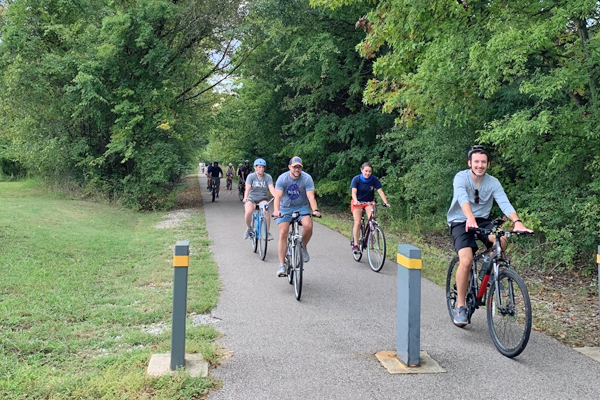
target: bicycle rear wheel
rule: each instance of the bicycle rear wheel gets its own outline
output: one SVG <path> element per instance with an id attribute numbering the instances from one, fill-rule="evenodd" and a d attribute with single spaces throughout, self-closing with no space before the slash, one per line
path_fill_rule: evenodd
<path id="1" fill-rule="evenodd" d="M 299 302 L 301 296 L 302 290 L 303 270 L 302 241 L 297 241 L 296 246 L 292 253 L 293 255 L 293 267 L 294 273 L 293 277 L 295 296 Z"/>
<path id="2" fill-rule="evenodd" d="M 264 260 L 266 256 L 268 236 L 267 231 L 267 223 L 266 219 L 264 215 L 261 215 L 260 220 L 259 236 L 258 240 L 259 242 L 259 253 L 261 260 Z"/>
<path id="3" fill-rule="evenodd" d="M 496 347 L 500 353 L 510 358 L 518 356 L 525 348 L 529 339 L 532 323 L 532 313 L 529 295 L 523 279 L 512 269 L 502 269 L 498 275 L 498 282 L 491 282 L 487 305 L 487 317 L 490 336 Z"/>
<path id="4" fill-rule="evenodd" d="M 375 225 L 373 231 L 370 232 L 367 241 L 368 242 L 367 249 L 367 255 L 371 269 L 375 272 L 379 272 L 382 268 L 385 262 L 386 247 L 386 243 L 385 236 L 382 229 L 377 225 Z"/>
<path id="5" fill-rule="evenodd" d="M 257 253 L 258 242 L 257 233 L 258 235 L 257 226 L 257 220 L 256 213 L 253 213 L 252 217 L 251 228 L 251 244 L 253 252 Z"/>

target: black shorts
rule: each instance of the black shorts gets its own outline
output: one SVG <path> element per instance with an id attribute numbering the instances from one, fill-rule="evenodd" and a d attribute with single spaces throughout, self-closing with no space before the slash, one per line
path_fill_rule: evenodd
<path id="1" fill-rule="evenodd" d="M 462 222 L 452 222 L 450 226 L 451 233 L 453 238 L 454 248 L 457 253 L 460 249 L 468 247 L 472 248 L 474 253 L 477 251 L 478 247 L 476 239 L 480 240 L 486 247 L 486 249 L 491 247 L 493 244 L 486 235 L 476 233 L 466 232 L 465 228 L 466 226 L 466 221 Z M 485 229 L 492 229 L 494 226 L 491 220 L 483 218 L 476 218 L 476 221 L 479 227 Z"/>

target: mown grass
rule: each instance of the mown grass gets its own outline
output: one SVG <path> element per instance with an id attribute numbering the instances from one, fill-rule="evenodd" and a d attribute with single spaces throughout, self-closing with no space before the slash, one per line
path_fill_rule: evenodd
<path id="1" fill-rule="evenodd" d="M 62 197 L 42 190 L 32 181 L 0 183 L 0 265 L 2 272 L 0 283 L 0 399 L 194 399 L 218 383 L 208 378 L 187 378 L 183 376 L 149 378 L 145 374 L 151 354 L 170 353 L 173 266 L 173 247 L 177 240 L 190 239 L 191 258 L 188 283 L 188 313 L 206 313 L 216 305 L 219 291 L 218 270 L 209 252 L 204 218 L 201 208 L 186 209 L 186 219 L 176 219 L 180 224 L 160 229 L 156 227 L 169 213 L 136 213 L 107 205 Z M 219 353 L 213 341 L 219 333 L 212 327 L 204 325 L 194 326 L 188 320 L 186 353 L 201 353 L 208 361 L 215 362 Z"/>

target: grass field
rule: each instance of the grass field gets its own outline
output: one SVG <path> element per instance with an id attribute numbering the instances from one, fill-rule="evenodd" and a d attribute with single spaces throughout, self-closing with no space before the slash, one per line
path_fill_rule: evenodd
<path id="1" fill-rule="evenodd" d="M 42 190 L 32 181 L 19 182 L 0 182 L 0 267 L 0 399 L 194 399 L 218 383 L 210 379 L 174 377 L 152 378 L 144 376 L 151 354 L 170 353 L 173 266 L 173 247 L 177 240 L 189 239 L 191 256 L 188 284 L 188 313 L 202 314 L 211 310 L 217 302 L 219 288 L 217 267 L 210 256 L 202 209 L 198 207 L 172 213 L 136 213 L 102 204 L 57 196 Z M 213 341 L 218 334 L 210 325 L 195 326 L 188 321 L 186 353 L 200 353 L 211 363 L 219 357 Z"/>

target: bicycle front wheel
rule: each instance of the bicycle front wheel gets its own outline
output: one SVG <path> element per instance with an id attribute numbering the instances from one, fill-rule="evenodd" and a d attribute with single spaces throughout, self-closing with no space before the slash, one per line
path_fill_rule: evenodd
<path id="1" fill-rule="evenodd" d="M 379 272 L 382 268 L 384 264 L 385 260 L 386 248 L 386 243 L 385 236 L 382 229 L 379 226 L 375 225 L 373 230 L 369 233 L 367 249 L 367 255 L 371 269 L 375 272 Z"/>
<path id="2" fill-rule="evenodd" d="M 241 185 L 239 186 L 238 187 L 238 192 L 239 200 L 242 201 L 243 201 L 245 192 L 245 190 Z"/>
<path id="3" fill-rule="evenodd" d="M 261 260 L 264 260 L 266 256 L 268 236 L 267 231 L 267 223 L 266 219 L 264 215 L 261 215 L 260 219 L 259 238 L 258 237 L 259 245 L 259 253 Z"/>
<path id="4" fill-rule="evenodd" d="M 361 231 L 360 238 L 358 242 L 359 243 L 354 243 L 354 241 L 352 238 L 351 242 L 351 246 L 357 245 L 359 249 L 357 253 L 356 252 L 355 254 L 353 250 L 353 255 L 354 260 L 358 262 L 361 260 L 362 256 L 362 245 L 363 241 L 362 230 L 362 225 L 361 227 Z M 353 237 L 353 232 L 351 232 L 351 237 Z"/>
<path id="5" fill-rule="evenodd" d="M 295 247 L 293 251 L 293 266 L 294 274 L 293 278 L 295 295 L 296 299 L 299 301 L 301 296 L 302 290 L 303 270 L 302 241 L 297 241 Z"/>
<path id="6" fill-rule="evenodd" d="M 457 296 L 456 275 L 456 271 L 458 268 L 458 263 L 459 259 L 456 255 L 451 261 L 447 271 L 446 284 L 446 299 L 447 307 L 450 317 L 451 321 L 454 321 L 454 312 L 457 302 L 458 294 Z"/>
<path id="7" fill-rule="evenodd" d="M 490 336 L 500 353 L 510 358 L 518 356 L 525 348 L 530 337 L 532 322 L 532 313 L 529 295 L 523 279 L 512 269 L 502 269 L 498 275 L 498 281 L 491 284 L 487 303 L 487 317 Z"/>
<path id="8" fill-rule="evenodd" d="M 212 202 L 216 201 L 215 200 L 216 192 L 216 187 L 213 186 L 212 191 Z"/>
<path id="9" fill-rule="evenodd" d="M 253 252 L 257 252 L 258 243 L 257 232 L 258 234 L 257 227 L 257 219 L 255 214 L 252 215 L 251 230 L 251 244 Z"/>

